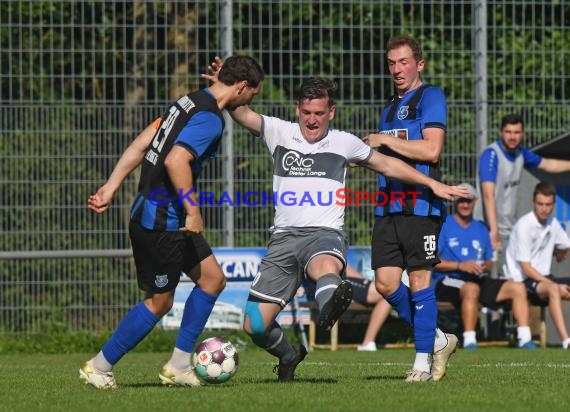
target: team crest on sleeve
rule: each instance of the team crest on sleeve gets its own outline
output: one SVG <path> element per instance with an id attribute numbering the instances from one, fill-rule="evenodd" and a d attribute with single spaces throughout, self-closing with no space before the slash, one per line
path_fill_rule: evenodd
<path id="1" fill-rule="evenodd" d="M 406 119 L 409 113 L 409 106 L 407 105 L 400 107 L 397 114 L 397 118 L 400 120 L 402 120 Z"/>
<path id="2" fill-rule="evenodd" d="M 166 275 L 156 275 L 155 280 L 155 284 L 158 288 L 162 288 L 166 286 L 168 283 L 168 276 Z"/>

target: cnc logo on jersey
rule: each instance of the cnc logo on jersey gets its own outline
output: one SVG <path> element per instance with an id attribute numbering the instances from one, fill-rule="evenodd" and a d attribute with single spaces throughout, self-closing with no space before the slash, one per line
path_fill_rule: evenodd
<path id="1" fill-rule="evenodd" d="M 408 129 L 393 129 L 389 130 L 383 130 L 378 133 L 384 134 L 387 134 L 393 136 L 402 140 L 408 140 Z"/>
<path id="2" fill-rule="evenodd" d="M 345 175 L 346 158 L 335 153 L 325 152 L 327 153 L 318 153 L 306 154 L 280 146 L 277 146 L 273 154 L 274 164 L 274 175 L 282 177 L 311 177 L 328 178 L 343 183 Z"/>
<path id="3" fill-rule="evenodd" d="M 406 119 L 409 113 L 409 106 L 407 105 L 400 107 L 397 113 L 397 117 L 399 120 L 403 120 Z"/>
<path id="4" fill-rule="evenodd" d="M 303 143 L 303 140 L 298 137 L 294 136 L 292 136 L 292 140 L 293 140 L 298 143 Z"/>
<path id="5" fill-rule="evenodd" d="M 156 275 L 154 284 L 159 288 L 162 288 L 166 286 L 168 283 L 168 276 L 166 275 Z"/>
<path id="6" fill-rule="evenodd" d="M 283 169 L 288 171 L 293 170 L 305 169 L 307 170 L 311 169 L 314 163 L 314 159 L 308 157 L 304 157 L 299 153 L 295 151 L 291 150 L 284 155 L 282 159 L 282 165 Z"/>

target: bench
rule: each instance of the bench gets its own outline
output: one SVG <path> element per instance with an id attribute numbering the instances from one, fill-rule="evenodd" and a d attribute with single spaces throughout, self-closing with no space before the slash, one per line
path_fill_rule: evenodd
<path id="1" fill-rule="evenodd" d="M 306 302 L 301 302 L 300 307 L 308 308 L 310 311 L 309 334 L 308 338 L 309 350 L 320 349 L 330 349 L 331 351 L 335 351 L 339 348 L 356 348 L 357 344 L 338 344 L 338 336 L 339 322 L 336 322 L 330 331 L 329 343 L 316 343 L 317 327 L 316 325 L 319 312 L 316 303 L 313 301 L 308 301 Z M 353 301 L 348 308 L 347 311 L 356 311 L 371 312 L 372 307 L 360 304 Z"/>
<path id="2" fill-rule="evenodd" d="M 300 302 L 300 307 L 308 308 L 310 312 L 310 317 L 308 338 L 309 350 L 320 349 L 327 349 L 334 351 L 340 348 L 356 348 L 359 343 L 340 344 L 338 340 L 339 330 L 339 322 L 336 322 L 329 332 L 329 339 L 328 343 L 316 343 L 317 329 L 318 309 L 314 301 Z M 530 318 L 531 330 L 538 331 L 539 341 L 540 347 L 545 348 L 546 344 L 545 306 L 531 306 L 531 314 Z M 357 303 L 353 301 L 347 310 L 348 311 L 371 312 L 373 306 L 368 306 Z M 478 342 L 479 346 L 508 346 L 509 342 L 505 340 L 483 342 Z M 414 347 L 414 343 L 393 343 L 384 345 L 385 348 L 409 348 Z M 452 310 L 456 309 L 452 303 L 448 302 L 438 301 L 438 311 Z M 537 315 L 533 313 L 532 307 L 539 311 L 539 321 L 535 320 Z M 504 313 L 510 315 L 510 311 Z M 482 307 L 481 313 L 484 312 Z M 534 325 L 538 322 L 538 326 Z"/>

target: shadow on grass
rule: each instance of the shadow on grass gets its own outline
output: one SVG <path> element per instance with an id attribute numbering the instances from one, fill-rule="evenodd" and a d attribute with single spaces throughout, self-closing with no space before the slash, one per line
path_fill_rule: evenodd
<path id="1" fill-rule="evenodd" d="M 390 375 L 392 376 L 384 375 L 381 375 L 377 376 L 368 376 L 363 378 L 366 380 L 374 381 L 379 380 L 377 381 L 384 380 L 402 380 L 402 382 L 405 378 L 404 376 L 400 375 Z"/>

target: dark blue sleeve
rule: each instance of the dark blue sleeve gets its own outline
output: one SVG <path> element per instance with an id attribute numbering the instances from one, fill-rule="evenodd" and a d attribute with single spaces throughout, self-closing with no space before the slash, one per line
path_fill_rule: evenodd
<path id="1" fill-rule="evenodd" d="M 496 181 L 498 169 L 498 163 L 499 159 L 495 150 L 491 148 L 488 148 L 483 151 L 479 160 L 479 178 L 480 182 L 491 182 L 495 183 Z"/>
<path id="2" fill-rule="evenodd" d="M 421 129 L 430 128 L 440 128 L 445 130 L 447 121 L 447 107 L 445 95 L 442 90 L 436 87 L 428 87 L 424 92 L 421 102 L 421 111 L 422 109 L 421 118 L 422 120 Z"/>
<path id="3" fill-rule="evenodd" d="M 521 150 L 524 160 L 524 167 L 532 169 L 538 167 L 542 160 L 541 156 L 528 149 L 522 146 Z"/>
<path id="4" fill-rule="evenodd" d="M 196 159 L 204 154 L 213 141 L 219 138 L 222 132 L 222 123 L 220 118 L 215 113 L 205 111 L 194 114 L 184 127 L 177 138 L 175 144 L 182 146 L 192 153 Z"/>

